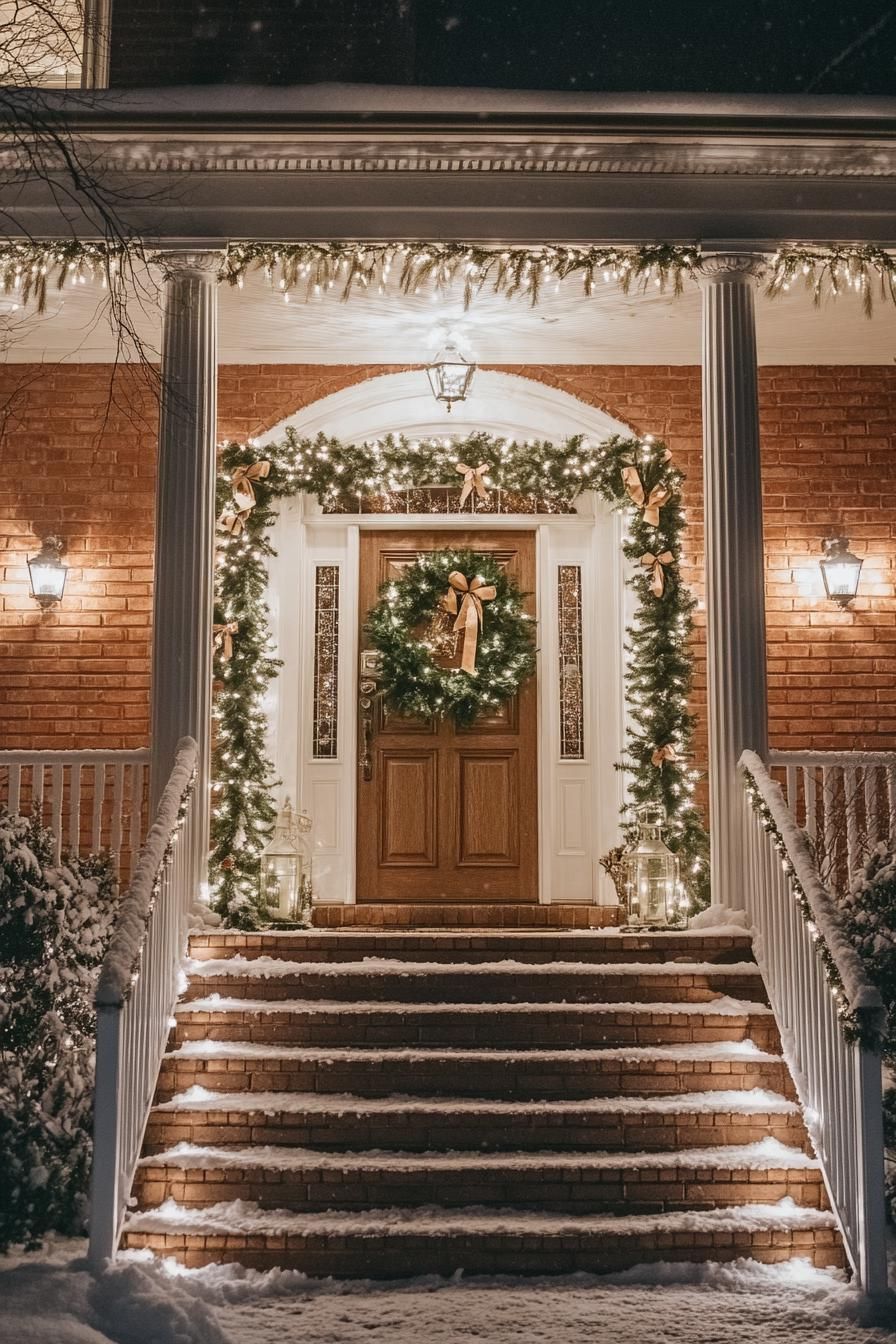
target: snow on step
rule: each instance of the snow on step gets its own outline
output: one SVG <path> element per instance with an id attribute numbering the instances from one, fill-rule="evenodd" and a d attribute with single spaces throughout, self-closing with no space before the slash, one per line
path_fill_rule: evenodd
<path id="1" fill-rule="evenodd" d="M 462 1016 L 477 1015 L 489 1016 L 525 1013 L 579 1013 L 591 1015 L 608 1015 L 624 1013 L 662 1015 L 772 1016 L 772 1009 L 765 1004 L 724 995 L 705 1002 L 655 1002 L 619 1001 L 582 1003 L 517 1001 L 505 1003 L 431 1002 L 414 1002 L 411 1006 L 401 1001 L 347 1002 L 338 1000 L 264 999 L 238 998 L 212 994 L 205 997 L 181 1002 L 176 1007 L 176 1016 L 188 1016 L 194 1013 L 292 1013 L 297 1014 L 334 1013 L 345 1016 L 365 1016 L 371 1013 L 396 1015 L 450 1013 Z"/>
<path id="2" fill-rule="evenodd" d="M 254 1042 L 197 1040 L 187 1042 L 166 1054 L 165 1059 L 222 1059 L 247 1060 L 281 1059 L 308 1063 L 326 1061 L 348 1065 L 368 1062 L 426 1064 L 443 1061 L 447 1064 L 546 1062 L 564 1064 L 575 1062 L 598 1064 L 603 1061 L 657 1062 L 662 1061 L 694 1062 L 699 1061 L 726 1062 L 748 1060 L 758 1062 L 782 1063 L 782 1056 L 761 1050 L 752 1040 L 600 1049 L 576 1049 L 552 1050 L 532 1048 L 519 1049 L 459 1048 L 362 1048 L 289 1046 Z"/>
<path id="3" fill-rule="evenodd" d="M 508 1116 L 642 1114 L 689 1115 L 708 1114 L 781 1115 L 799 1113 L 798 1104 L 778 1093 L 759 1088 L 651 1096 L 598 1097 L 575 1100 L 509 1100 L 481 1098 L 416 1098 L 412 1096 L 361 1097 L 352 1094 L 284 1092 L 217 1092 L 196 1085 L 153 1108 L 158 1112 L 252 1112 L 271 1115 L 282 1113 L 314 1113 L 339 1116 L 372 1113 L 385 1114 L 454 1115 L 500 1114 Z"/>
<path id="4" fill-rule="evenodd" d="M 517 1236 L 574 1236 L 586 1233 L 617 1237 L 682 1233 L 747 1232 L 830 1229 L 836 1226 L 833 1214 L 785 1200 L 773 1205 L 750 1205 L 712 1210 L 622 1216 L 598 1214 L 571 1215 L 513 1210 L 489 1210 L 478 1207 L 454 1209 L 431 1206 L 390 1208 L 302 1215 L 286 1210 L 268 1210 L 248 1201 L 232 1201 L 210 1206 L 186 1207 L 170 1199 L 155 1209 L 128 1214 L 126 1232 L 189 1235 L 331 1237 L 375 1238 L 398 1235 L 447 1237 L 498 1234 Z"/>
<path id="5" fill-rule="evenodd" d="M 485 962 L 417 962 L 395 958 L 369 957 L 347 962 L 300 962 L 266 956 L 251 958 L 236 956 L 206 960 L 188 959 L 184 969 L 191 979 L 245 978 L 354 977 L 377 975 L 399 975 L 403 977 L 474 975 L 508 976 L 585 975 L 596 978 L 618 976 L 692 976 L 696 975 L 761 976 L 756 962 L 715 963 L 685 960 L 661 962 L 578 962 L 569 960 L 533 963 L 507 959 Z"/>
<path id="6" fill-rule="evenodd" d="M 772 1171 L 819 1168 L 819 1163 L 801 1150 L 767 1138 L 752 1144 L 657 1152 L 548 1152 L 542 1151 L 499 1153 L 468 1152 L 459 1150 L 405 1153 L 390 1151 L 331 1152 L 271 1145 L 242 1148 L 224 1148 L 181 1143 L 166 1151 L 141 1159 L 140 1166 L 192 1169 L 229 1169 L 276 1171 L 307 1170 L 336 1170 L 353 1172 L 394 1171 L 415 1174 L 474 1169 L 484 1171 L 515 1169 L 520 1171 L 557 1172 L 572 1170 L 697 1169 Z"/>

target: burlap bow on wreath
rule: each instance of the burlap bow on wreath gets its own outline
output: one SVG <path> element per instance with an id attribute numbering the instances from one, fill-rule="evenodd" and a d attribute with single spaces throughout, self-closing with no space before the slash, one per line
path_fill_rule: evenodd
<path id="1" fill-rule="evenodd" d="M 457 615 L 452 629 L 463 634 L 462 670 L 474 676 L 479 627 L 483 624 L 483 602 L 495 599 L 497 589 L 477 576 L 470 582 L 460 571 L 452 571 L 448 577 L 450 587 L 441 602 L 449 615 Z M 458 605 L 458 593 L 463 595 Z"/>

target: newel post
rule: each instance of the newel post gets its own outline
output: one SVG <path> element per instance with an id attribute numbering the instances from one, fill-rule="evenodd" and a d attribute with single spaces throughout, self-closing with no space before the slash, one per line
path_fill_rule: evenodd
<path id="1" fill-rule="evenodd" d="M 196 787 L 196 817 L 193 871 L 199 881 L 205 881 L 208 847 L 215 502 L 217 353 L 217 279 L 222 257 L 217 251 L 183 252 L 166 251 L 153 257 L 163 272 L 163 308 L 160 415 L 157 478 L 151 700 L 151 808 L 155 810 L 174 763 L 177 742 L 184 736 L 195 737 L 199 747 Z"/>
<path id="2" fill-rule="evenodd" d="M 767 757 L 767 712 L 764 564 L 754 289 L 764 269 L 763 258 L 752 254 L 730 253 L 704 256 L 701 281 L 703 316 L 702 397 L 704 469 L 711 869 L 713 900 L 741 907 L 744 860 L 740 813 L 741 785 L 736 764 L 745 748 Z"/>

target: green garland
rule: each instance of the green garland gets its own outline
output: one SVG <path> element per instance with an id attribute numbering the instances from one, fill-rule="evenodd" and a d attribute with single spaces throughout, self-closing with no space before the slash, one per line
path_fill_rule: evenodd
<path id="1" fill-rule="evenodd" d="M 752 808 L 764 831 L 770 836 L 781 861 L 802 918 L 810 928 L 816 952 L 822 964 L 833 994 L 846 1040 L 859 1042 L 864 1048 L 879 1052 L 884 1041 L 885 1015 L 877 1012 L 869 1013 L 854 1009 L 847 1000 L 842 979 L 834 957 L 824 937 L 815 925 L 813 911 L 805 891 L 788 854 L 786 843 L 762 795 L 754 776 L 745 765 L 741 765 L 745 788 Z"/>
<path id="2" fill-rule="evenodd" d="M 652 285 L 681 294 L 685 277 L 693 278 L 699 270 L 699 248 L 660 243 L 637 246 L 591 246 L 489 247 L 467 243 L 416 243 L 412 242 L 366 243 L 301 243 L 291 244 L 231 243 L 223 271 L 231 284 L 241 285 L 247 271 L 260 268 L 285 297 L 299 289 L 307 300 L 337 287 L 343 300 L 348 299 L 355 288 L 382 293 L 394 286 L 407 295 L 432 289 L 441 293 L 462 282 L 465 308 L 484 290 L 508 296 L 523 295 L 536 305 L 545 284 L 560 282 L 572 276 L 580 277 L 584 293 L 589 296 L 599 282 L 617 281 L 626 293 L 633 287 L 644 290 Z"/>
<path id="3" fill-rule="evenodd" d="M 298 291 L 308 300 L 336 288 L 343 300 L 356 291 L 442 292 L 462 283 L 466 307 L 483 291 L 511 296 L 522 295 L 537 304 L 545 286 L 578 277 L 587 296 L 601 283 L 617 282 L 625 292 L 655 288 L 681 294 L 686 279 L 699 280 L 702 268 L 700 246 L 659 243 L 639 245 L 504 247 L 467 243 L 375 242 L 283 243 L 232 242 L 222 257 L 219 279 L 241 288 L 247 273 L 260 268 L 285 299 Z M 849 290 L 860 293 L 866 314 L 871 316 L 875 287 L 884 298 L 896 304 L 896 256 L 881 246 L 841 243 L 823 246 L 783 245 L 768 262 L 766 293 L 775 298 L 802 278 L 817 302 Z M 0 290 L 18 296 L 23 304 L 34 298 L 39 312 L 45 308 L 49 280 L 55 279 L 57 288 L 101 276 L 104 284 L 112 284 L 126 257 L 145 261 L 145 247 L 139 239 L 127 244 L 65 240 L 0 242 Z"/>
<path id="4" fill-rule="evenodd" d="M 277 500 L 304 490 L 329 508 L 372 491 L 424 484 L 458 484 L 457 462 L 492 464 L 485 479 L 492 485 L 529 491 L 559 510 L 570 510 L 580 490 L 593 489 L 625 516 L 624 546 L 637 606 L 627 637 L 626 696 L 629 712 L 624 767 L 632 802 L 660 801 L 667 811 L 669 843 L 680 854 L 692 904 L 704 905 L 708 891 L 708 837 L 693 796 L 698 774 L 689 763 L 694 722 L 687 706 L 692 676 L 691 636 L 694 602 L 680 578 L 681 544 L 685 523 L 681 505 L 682 474 L 661 442 L 616 436 L 597 445 L 578 435 L 559 445 L 543 442 L 514 443 L 479 433 L 458 441 L 388 438 L 376 444 L 344 445 L 323 435 L 305 441 L 289 431 L 281 442 L 264 446 L 230 443 L 224 446 L 218 485 L 219 557 L 217 572 L 215 675 L 220 688 L 216 699 L 212 876 L 217 910 L 230 922 L 251 928 L 268 917 L 257 888 L 261 852 L 274 819 L 272 765 L 265 752 L 264 693 L 277 672 L 264 596 L 267 560 L 273 553 L 267 536 Z M 233 476 L 243 468 L 253 469 L 253 501 L 246 508 L 246 494 L 234 499 Z M 634 831 L 629 817 L 623 827 L 628 838 Z"/>
<path id="5" fill-rule="evenodd" d="M 129 252 L 135 257 L 142 257 L 142 245 L 135 243 L 132 247 L 104 242 L 86 242 L 70 239 L 53 242 L 8 242 L 0 244 L 0 286 L 4 295 L 11 294 L 24 306 L 33 298 L 39 313 L 45 312 L 49 280 L 55 280 L 57 291 L 66 286 L 95 280 L 100 275 L 104 287 L 111 288 L 120 272 L 122 261 Z"/>
<path id="6" fill-rule="evenodd" d="M 480 713 L 491 711 L 514 694 L 535 671 L 534 623 L 523 611 L 523 593 L 491 555 L 466 549 L 444 550 L 422 555 L 399 578 L 381 585 L 379 601 L 369 613 L 366 626 L 372 645 L 382 653 L 382 682 L 388 704 L 400 714 L 440 718 L 450 715 L 459 727 L 469 727 Z M 477 643 L 474 676 L 456 667 L 442 667 L 434 656 L 433 637 L 419 630 L 442 610 L 449 638 L 453 622 L 442 606 L 454 570 L 470 581 L 476 576 L 494 589 L 494 597 L 482 604 L 482 626 Z M 454 603 L 459 610 L 461 598 L 458 594 Z"/>
<path id="7" fill-rule="evenodd" d="M 772 298 L 790 289 L 794 282 L 802 281 L 807 289 L 811 289 L 816 307 L 827 297 L 836 298 L 845 290 L 861 295 L 865 315 L 870 318 L 873 312 L 874 294 L 876 286 L 883 299 L 896 303 L 896 258 L 882 248 L 869 245 L 860 246 L 836 245 L 822 248 L 798 246 L 779 249 L 771 260 L 765 292 Z"/>

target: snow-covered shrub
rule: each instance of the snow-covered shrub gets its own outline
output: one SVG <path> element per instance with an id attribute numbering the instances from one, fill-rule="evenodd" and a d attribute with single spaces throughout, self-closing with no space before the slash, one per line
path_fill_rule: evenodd
<path id="1" fill-rule="evenodd" d="M 842 911 L 847 930 L 863 961 L 869 977 L 881 993 L 889 1019 L 882 1052 L 886 1073 L 891 1081 L 884 1091 L 884 1120 L 888 1162 L 887 1184 L 891 1215 L 896 1219 L 896 857 L 891 846 L 880 842 L 874 848 L 863 870 L 856 878 L 842 905 Z"/>
<path id="2" fill-rule="evenodd" d="M 117 904 L 117 882 L 106 857 L 68 858 L 59 867 L 53 863 L 52 835 L 37 823 L 0 808 L 0 1251 L 19 1241 L 34 1247 L 48 1230 L 75 1232 L 81 1227 L 85 1210 L 90 1166 L 95 1019 L 92 1001 L 95 983 Z"/>

